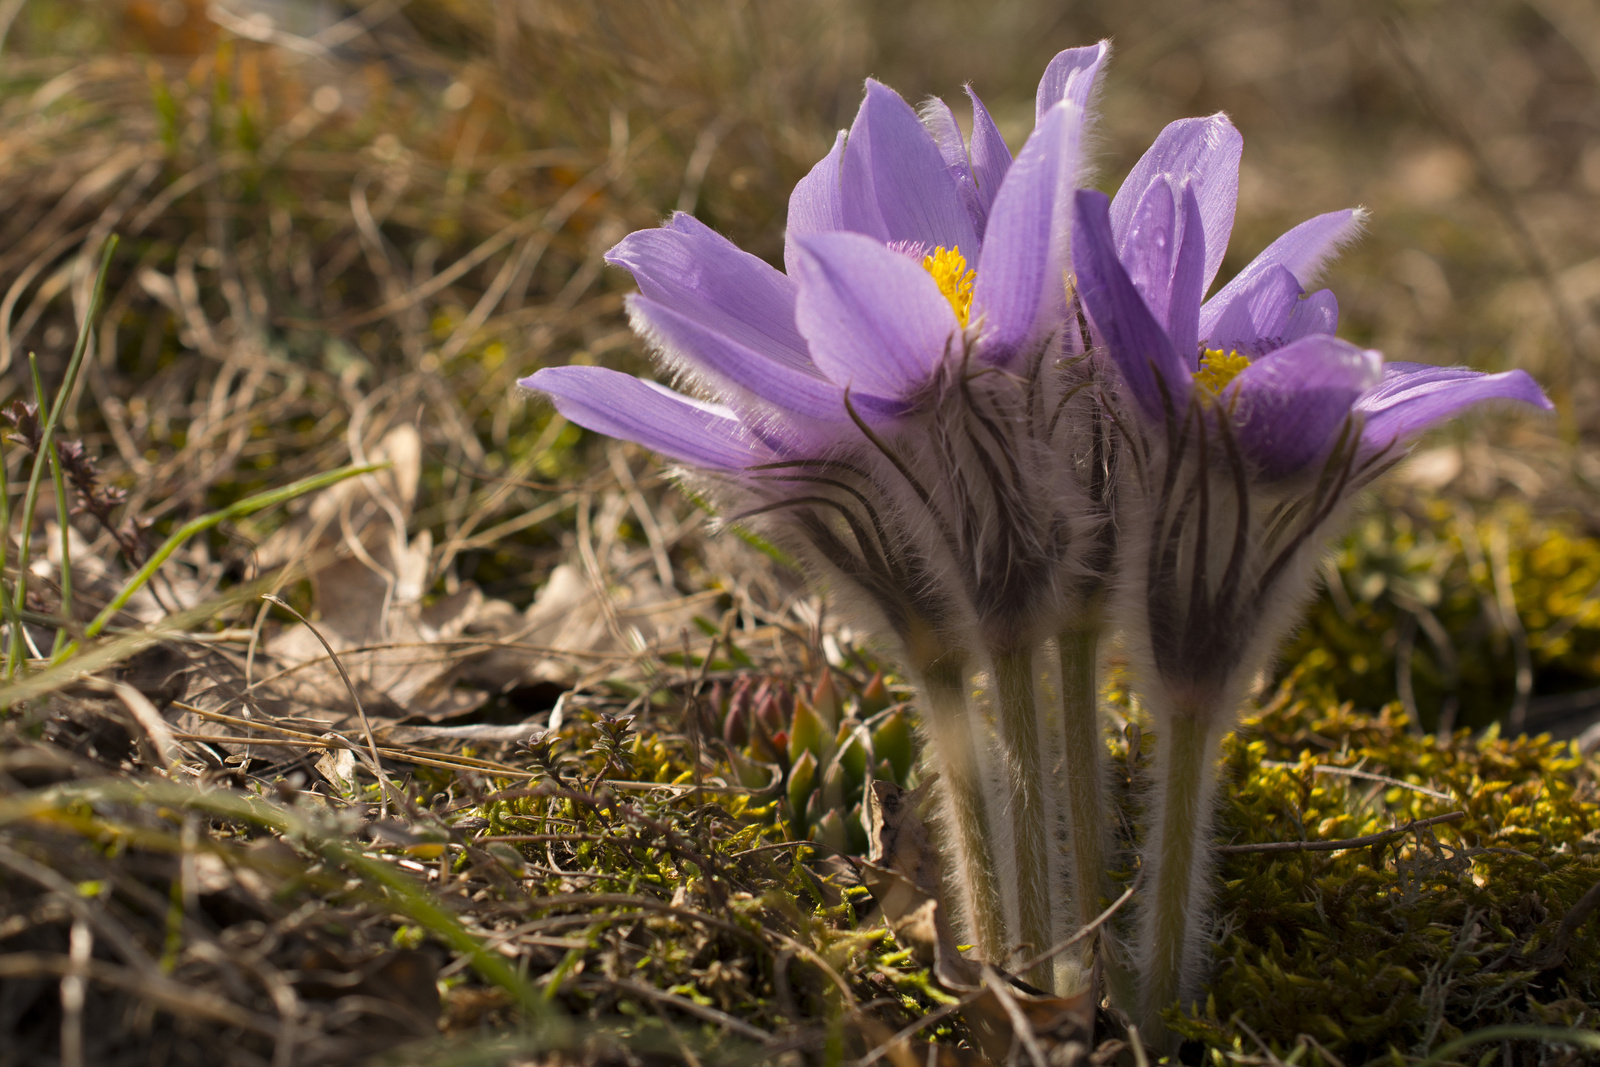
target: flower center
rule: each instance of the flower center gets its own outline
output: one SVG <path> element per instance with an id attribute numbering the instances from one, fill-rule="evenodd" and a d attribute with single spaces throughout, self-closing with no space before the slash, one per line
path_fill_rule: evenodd
<path id="1" fill-rule="evenodd" d="M 947 249 L 941 246 L 935 249 L 933 253 L 924 257 L 923 266 L 931 275 L 950 304 L 961 326 L 966 327 L 968 322 L 975 271 L 968 270 L 966 261 L 958 249 Z"/>
<path id="2" fill-rule="evenodd" d="M 1239 352 L 1207 349 L 1203 351 L 1199 370 L 1193 374 L 1194 382 L 1205 389 L 1210 396 L 1218 395 L 1244 370 L 1250 365 L 1250 359 Z"/>

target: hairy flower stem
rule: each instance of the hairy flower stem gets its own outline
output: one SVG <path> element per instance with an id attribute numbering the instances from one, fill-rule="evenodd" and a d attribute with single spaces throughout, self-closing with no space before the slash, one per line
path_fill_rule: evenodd
<path id="1" fill-rule="evenodd" d="M 1199 926 L 1205 920 L 1206 882 L 1212 856 L 1209 845 L 1216 760 L 1214 750 L 1217 732 L 1210 727 L 1219 716 L 1178 713 L 1162 716 L 1156 771 L 1158 787 L 1146 856 L 1152 888 L 1141 917 L 1143 969 L 1142 1029 L 1155 1037 L 1166 1033 L 1159 1014 L 1194 991 L 1193 965 Z"/>
<path id="2" fill-rule="evenodd" d="M 1097 664 L 1100 629 L 1092 623 L 1063 631 L 1058 638 L 1063 724 L 1064 787 L 1057 797 L 1064 809 L 1063 820 L 1069 831 L 1069 860 L 1075 908 L 1063 913 L 1071 929 L 1057 929 L 1057 940 L 1062 940 L 1097 917 L 1106 882 L 1106 828 L 1109 824 L 1106 808 L 1102 760 L 1103 743 L 1099 726 Z M 1082 974 L 1093 966 L 1093 939 L 1083 942 L 1071 960 Z M 1058 986 L 1063 977 L 1058 966 Z"/>
<path id="3" fill-rule="evenodd" d="M 966 911 L 981 957 L 988 962 L 1001 963 L 1008 952 L 1003 904 L 991 841 L 993 832 L 989 822 L 971 710 L 968 706 L 967 668 L 964 658 L 953 652 L 933 659 L 920 670 L 933 744 L 933 766 L 937 768 L 948 805 L 948 823 L 956 845 L 958 878 L 966 896 Z"/>
<path id="4" fill-rule="evenodd" d="M 1018 918 L 1015 940 L 1025 946 L 1026 956 L 1046 951 L 1052 944 L 1049 838 L 1043 792 L 1044 783 L 1033 650 L 1025 646 L 998 650 L 992 655 L 1006 784 L 1009 790 L 1008 819 L 1012 826 Z M 1021 976 L 1043 989 L 1054 989 L 1054 967 L 1046 961 Z"/>

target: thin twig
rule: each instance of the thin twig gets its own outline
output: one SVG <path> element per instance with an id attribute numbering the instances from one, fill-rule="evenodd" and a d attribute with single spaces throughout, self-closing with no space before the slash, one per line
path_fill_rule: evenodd
<path id="1" fill-rule="evenodd" d="M 347 688 L 367 739 L 371 761 L 371 769 L 383 788 L 382 815 L 387 818 L 389 795 L 396 795 L 398 806 L 409 810 L 412 805 L 389 779 L 381 767 L 378 748 L 372 727 L 361 703 L 357 690 L 340 659 L 322 633 L 294 608 L 275 594 L 263 594 L 263 599 L 273 602 L 291 614 L 307 627 L 325 649 Z"/>
<path id="2" fill-rule="evenodd" d="M 1466 817 L 1465 811 L 1455 811 L 1446 814 L 1425 819 L 1413 820 L 1403 825 L 1386 831 L 1355 838 L 1320 841 L 1300 841 L 1220 846 L 1215 850 L 1221 854 L 1340 851 L 1360 848 L 1385 842 L 1404 835 L 1414 830 L 1440 824 L 1458 821 Z"/>

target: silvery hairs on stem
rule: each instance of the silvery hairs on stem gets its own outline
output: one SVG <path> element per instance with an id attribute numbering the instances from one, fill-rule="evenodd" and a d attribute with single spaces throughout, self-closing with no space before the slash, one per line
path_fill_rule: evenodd
<path id="1" fill-rule="evenodd" d="M 1146 894 L 1141 906 L 1137 966 L 1143 991 L 1136 1012 L 1149 1033 L 1160 1033 L 1159 1012 L 1196 994 L 1208 896 L 1217 742 L 1233 725 L 1247 687 L 1291 628 L 1312 586 L 1313 568 L 1354 496 L 1402 457 L 1406 442 L 1427 427 L 1487 399 L 1551 406 L 1529 375 L 1395 363 L 1336 338 L 1337 303 L 1330 291 L 1305 292 L 1322 265 L 1365 221 L 1360 209 L 1317 215 L 1283 235 L 1209 300 L 1202 300 L 1220 264 L 1234 216 L 1242 140 L 1225 115 L 1175 122 L 1162 133 L 1111 200 L 1092 190 L 1076 193 L 1072 260 L 1096 352 L 1116 366 L 1121 385 L 1108 409 L 1128 441 L 1114 511 L 1121 542 L 1115 612 L 1121 637 L 1134 662 L 1140 696 L 1159 728 L 1155 787 L 1146 804 Z"/>

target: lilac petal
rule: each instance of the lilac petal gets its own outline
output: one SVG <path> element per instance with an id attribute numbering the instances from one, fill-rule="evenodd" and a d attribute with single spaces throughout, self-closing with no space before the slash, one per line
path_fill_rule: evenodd
<path id="1" fill-rule="evenodd" d="M 977 222 L 978 235 L 981 240 L 985 236 L 987 219 L 992 211 L 993 203 L 1013 161 L 1009 148 L 986 108 L 969 85 L 965 90 L 972 104 L 973 125 L 970 143 L 970 166 L 980 213 Z"/>
<path id="2" fill-rule="evenodd" d="M 977 239 L 972 220 L 935 142 L 914 111 L 896 92 L 869 78 L 865 99 L 850 130 L 843 155 L 843 228 L 878 238 L 881 242 L 912 241 L 976 253 Z"/>
<path id="3" fill-rule="evenodd" d="M 847 134 L 841 130 L 837 135 L 833 147 L 794 188 L 789 199 L 785 238 L 785 266 L 788 273 L 793 274 L 792 248 L 798 238 L 821 232 L 831 232 L 845 229 L 842 189 L 842 166 Z"/>
<path id="4" fill-rule="evenodd" d="M 1198 364 L 1199 315 L 1206 282 L 1206 236 L 1194 184 L 1185 183 L 1181 194 L 1182 220 L 1173 267 L 1167 316 L 1167 331 L 1177 352 Z"/>
<path id="5" fill-rule="evenodd" d="M 923 123 L 933 137 L 947 169 L 957 186 L 976 233 L 981 233 L 987 208 L 980 203 L 967 149 L 959 126 L 952 111 L 942 99 L 931 97 L 918 110 Z"/>
<path id="6" fill-rule="evenodd" d="M 1217 316 L 1243 290 L 1257 283 L 1260 277 L 1275 267 L 1284 267 L 1293 274 L 1303 290 L 1309 288 L 1325 263 L 1339 248 L 1359 235 L 1366 218 L 1366 212 L 1360 208 L 1327 213 L 1307 220 L 1279 237 L 1208 301 L 1202 311 L 1201 325 L 1202 335 L 1208 335 Z"/>
<path id="7" fill-rule="evenodd" d="M 1209 288 L 1222 261 L 1231 233 L 1237 200 L 1242 138 L 1225 115 L 1220 113 L 1209 117 L 1181 120 L 1167 126 L 1125 179 L 1111 207 L 1111 218 L 1120 251 L 1124 248 L 1133 213 L 1151 185 L 1165 174 L 1181 182 L 1187 178 L 1194 186 L 1204 227 L 1206 256 L 1202 290 Z"/>
<path id="8" fill-rule="evenodd" d="M 1527 403 L 1548 411 L 1554 407 L 1537 383 L 1523 370 L 1489 374 L 1462 367 L 1444 367 L 1396 361 L 1386 366 L 1383 380 L 1359 399 L 1354 407 L 1367 415 L 1362 444 L 1371 449 L 1382 449 L 1413 436 L 1475 404 L 1496 399 Z"/>
<path id="9" fill-rule="evenodd" d="M 751 348 L 740 339 L 715 331 L 703 321 L 680 313 L 677 309 L 637 294 L 626 301 L 631 325 L 661 355 L 672 369 L 684 372 L 718 394 L 730 389 L 755 399 L 766 411 L 751 414 L 772 414 L 771 409 L 833 423 L 848 423 L 840 388 L 819 373 L 814 366 L 801 367 L 768 357 L 761 348 Z"/>
<path id="10" fill-rule="evenodd" d="M 1046 68 L 1036 91 L 1036 126 L 1041 123 L 1050 109 L 1063 100 L 1071 101 L 1086 113 L 1090 111 L 1098 80 L 1111 51 L 1110 40 L 1102 40 L 1097 45 L 1068 49 L 1057 54 Z"/>
<path id="11" fill-rule="evenodd" d="M 766 451 L 753 443 L 737 419 L 724 409 L 688 398 L 648 381 L 600 367 L 569 366 L 541 369 L 518 384 L 550 394 L 558 411 L 572 422 L 596 432 L 633 441 L 679 462 L 716 470 L 737 470 L 769 459 Z"/>
<path id="12" fill-rule="evenodd" d="M 745 252 L 691 216 L 678 212 L 664 227 L 632 233 L 607 253 L 607 262 L 631 271 L 644 296 L 698 325 L 772 361 L 815 373 L 804 341 L 794 323 L 795 282 L 762 260 Z"/>
<path id="13" fill-rule="evenodd" d="M 1281 343 L 1286 344 L 1302 337 L 1314 334 L 1335 334 L 1338 322 L 1338 306 L 1336 298 L 1331 290 L 1323 289 L 1309 295 L 1296 303 L 1291 309 L 1288 321 L 1281 332 Z"/>
<path id="14" fill-rule="evenodd" d="M 1175 255 L 1174 242 L 1177 226 L 1177 205 L 1172 180 L 1163 174 L 1150 184 L 1132 213 L 1126 233 L 1120 242 L 1121 258 L 1130 279 L 1143 298 L 1152 315 L 1165 327 L 1170 299 Z"/>
<path id="15" fill-rule="evenodd" d="M 1205 347 L 1225 351 L 1236 351 L 1255 357 L 1282 346 L 1294 338 L 1286 336 L 1292 315 L 1298 310 L 1302 290 L 1299 281 L 1285 268 L 1277 267 L 1259 275 L 1253 284 L 1239 291 L 1215 318 L 1206 338 Z M 1314 313 L 1309 312 L 1302 316 L 1302 326 L 1315 320 Z M 1332 333 L 1328 330 L 1303 330 L 1298 336 L 1308 333 Z"/>
<path id="16" fill-rule="evenodd" d="M 1185 363 L 1129 278 L 1117 255 L 1106 195 L 1094 190 L 1079 190 L 1075 195 L 1071 253 L 1080 299 L 1100 342 L 1108 347 L 1123 380 L 1148 419 L 1159 422 L 1166 417 L 1168 400 L 1178 411 L 1186 407 L 1193 383 Z"/>
<path id="17" fill-rule="evenodd" d="M 1303 471 L 1326 454 L 1358 398 L 1380 380 L 1383 370 L 1382 355 L 1325 335 L 1305 338 L 1261 358 L 1240 373 L 1220 400 L 1228 409 L 1241 450 L 1259 476 L 1269 481 Z"/>
<path id="18" fill-rule="evenodd" d="M 799 242 L 797 321 L 817 366 L 834 382 L 851 390 L 852 400 L 858 392 L 888 398 L 903 398 L 925 382 L 944 357 L 960 327 L 952 308 L 929 273 L 917 261 L 893 251 L 867 236 L 849 233 L 816 234 Z"/>
<path id="19" fill-rule="evenodd" d="M 1081 157 L 1082 110 L 1065 101 L 1048 111 L 1019 154 L 996 198 L 990 217 L 973 291 L 972 320 L 981 323 L 983 358 L 992 363 L 1007 363 L 1063 325 L 1067 308 L 1064 275 L 1068 268 L 1071 196 Z"/>

